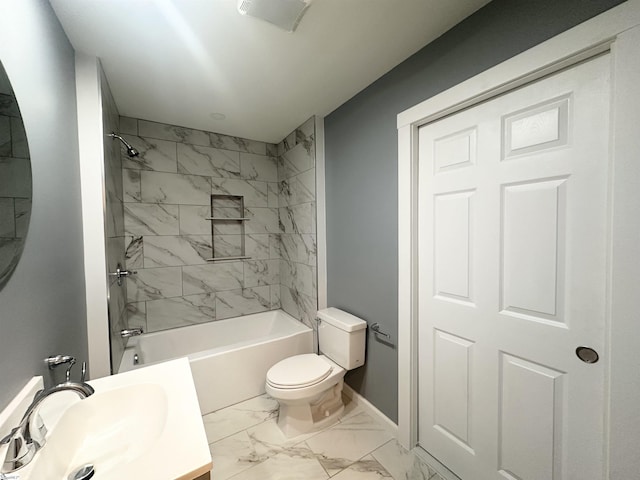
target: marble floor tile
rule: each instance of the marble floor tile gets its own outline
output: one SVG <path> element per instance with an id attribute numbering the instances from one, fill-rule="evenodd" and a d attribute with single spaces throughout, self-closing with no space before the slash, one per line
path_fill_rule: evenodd
<path id="1" fill-rule="evenodd" d="M 256 426 L 247 429 L 247 433 L 254 449 L 257 454 L 266 458 L 271 457 L 283 451 L 301 443 L 319 433 L 316 431 L 306 434 L 304 434 L 289 438 L 284 435 L 277 424 L 277 417 L 266 421 Z"/>
<path id="2" fill-rule="evenodd" d="M 209 443 L 222 439 L 277 416 L 278 408 L 278 403 L 267 395 L 263 395 L 232 406 L 207 414 L 203 418 L 206 433 Z"/>
<path id="3" fill-rule="evenodd" d="M 369 480 L 392 479 L 391 474 L 374 458 L 370 454 L 354 463 L 333 477 L 331 478 L 338 480 Z"/>
<path id="4" fill-rule="evenodd" d="M 213 461 L 212 480 L 324 480 L 330 477 L 339 480 L 444 480 L 429 465 L 400 446 L 383 424 L 371 416 L 359 405 L 343 395 L 345 403 L 345 412 L 338 423 L 319 432 L 314 432 L 287 439 L 277 427 L 278 404 L 266 394 L 203 416 Z"/>
<path id="5" fill-rule="evenodd" d="M 213 466 L 211 473 L 213 480 L 225 480 L 266 460 L 266 458 L 257 454 L 252 444 L 246 431 L 242 431 L 238 433 L 211 444 L 209 448 L 211 453 Z"/>
<path id="6" fill-rule="evenodd" d="M 395 480 L 430 480 L 436 472 L 429 466 L 413 454 L 405 449 L 394 439 L 388 442 L 376 450 L 372 453 L 373 457 L 389 472 Z"/>
<path id="7" fill-rule="evenodd" d="M 307 442 L 314 453 L 319 456 L 319 461 L 328 473 L 332 475 L 345 468 L 391 439 L 393 435 L 366 413 L 361 413 L 348 418 L 329 429 L 311 438 Z"/>
<path id="8" fill-rule="evenodd" d="M 259 464 L 233 477 L 234 480 L 324 480 L 329 477 L 316 458 L 312 451 L 303 443 L 297 446 L 290 448 L 279 453 Z"/>

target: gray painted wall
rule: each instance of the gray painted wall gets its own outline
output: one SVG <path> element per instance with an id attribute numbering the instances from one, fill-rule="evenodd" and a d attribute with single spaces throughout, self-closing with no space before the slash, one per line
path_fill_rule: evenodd
<path id="1" fill-rule="evenodd" d="M 449 88 L 525 50 L 622 2 L 618 0 L 535 0 L 528 1 L 494 0 L 382 77 L 329 115 L 325 120 L 328 275 L 328 304 L 346 310 L 367 320 L 369 324 L 379 322 L 382 330 L 391 334 L 394 345 L 397 339 L 397 144 L 396 114 Z M 369 335 L 367 345 L 367 362 L 365 366 L 347 374 L 347 383 L 393 420 L 397 422 L 397 351 L 395 346 L 381 342 Z"/>
<path id="2" fill-rule="evenodd" d="M 35 375 L 44 375 L 46 381 L 52 381 L 42 360 L 51 353 L 67 353 L 75 356 L 81 361 L 87 359 L 86 320 L 76 106 L 74 52 L 47 0 L 0 0 L 0 58 L 12 83 L 25 124 L 32 161 L 33 183 L 33 209 L 24 254 L 8 284 L 0 292 L 0 410 Z"/>

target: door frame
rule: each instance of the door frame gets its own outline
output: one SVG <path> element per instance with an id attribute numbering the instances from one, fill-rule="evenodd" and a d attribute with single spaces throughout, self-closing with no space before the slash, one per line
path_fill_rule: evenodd
<path id="1" fill-rule="evenodd" d="M 640 0 L 630 0 L 427 100 L 399 114 L 397 118 L 398 138 L 398 347 L 399 385 L 398 440 L 405 447 L 411 449 L 417 445 L 418 416 L 417 395 L 418 363 L 417 359 L 418 299 L 418 128 L 426 124 L 578 63 L 598 54 L 610 52 L 612 75 L 609 208 L 606 341 L 607 350 L 603 356 L 607 360 L 605 421 L 605 479 L 632 478 L 640 469 L 640 458 L 635 450 L 640 442 L 640 421 L 637 414 L 637 406 L 640 402 L 640 357 L 636 351 L 634 339 L 640 339 L 640 298 L 634 286 L 640 286 L 640 194 L 640 105 L 640 55 L 636 54 L 640 41 Z"/>

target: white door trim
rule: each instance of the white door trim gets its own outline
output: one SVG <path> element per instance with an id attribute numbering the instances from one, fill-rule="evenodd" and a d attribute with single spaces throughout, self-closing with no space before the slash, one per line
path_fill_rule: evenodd
<path id="1" fill-rule="evenodd" d="M 326 202 L 325 179 L 325 144 L 324 117 L 315 116 L 316 165 L 316 225 L 317 259 L 317 281 L 318 309 L 322 309 L 327 308 L 327 250 L 326 219 Z"/>
<path id="2" fill-rule="evenodd" d="M 104 161 L 101 81 L 100 72 L 101 66 L 97 57 L 77 51 L 75 60 L 78 124 L 78 135 L 80 158 L 81 193 L 83 226 L 84 264 L 85 273 L 89 378 L 93 379 L 111 375 L 108 309 L 108 291 L 106 254 L 105 215 L 106 210 L 105 201 Z"/>
<path id="3" fill-rule="evenodd" d="M 419 126 L 477 103 L 576 63 L 595 54 L 610 50 L 612 54 L 613 81 L 612 110 L 612 222 L 610 228 L 609 348 L 606 356 L 610 358 L 608 379 L 609 393 L 609 409 L 604 414 L 610 432 L 607 439 L 608 479 L 633 478 L 640 469 L 640 458 L 634 450 L 640 442 L 640 422 L 637 418 L 637 406 L 640 399 L 640 360 L 634 349 L 634 339 L 640 339 L 640 323 L 637 319 L 640 308 L 640 297 L 635 290 L 640 283 L 640 222 L 637 215 L 640 210 L 640 140 L 637 129 L 640 124 L 640 57 L 637 53 L 640 40 L 640 0 L 629 1 L 541 44 L 403 112 L 398 115 L 398 155 L 399 303 L 398 307 L 399 329 L 398 359 L 399 363 L 399 442 L 407 448 L 413 448 L 417 443 L 417 261 L 417 131 Z"/>

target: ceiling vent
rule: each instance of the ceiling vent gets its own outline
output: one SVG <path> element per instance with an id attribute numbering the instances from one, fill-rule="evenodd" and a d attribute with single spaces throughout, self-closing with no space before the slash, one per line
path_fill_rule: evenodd
<path id="1" fill-rule="evenodd" d="M 238 0 L 238 10 L 241 14 L 250 16 L 264 20 L 286 31 L 291 32 L 295 30 L 312 0 Z"/>

